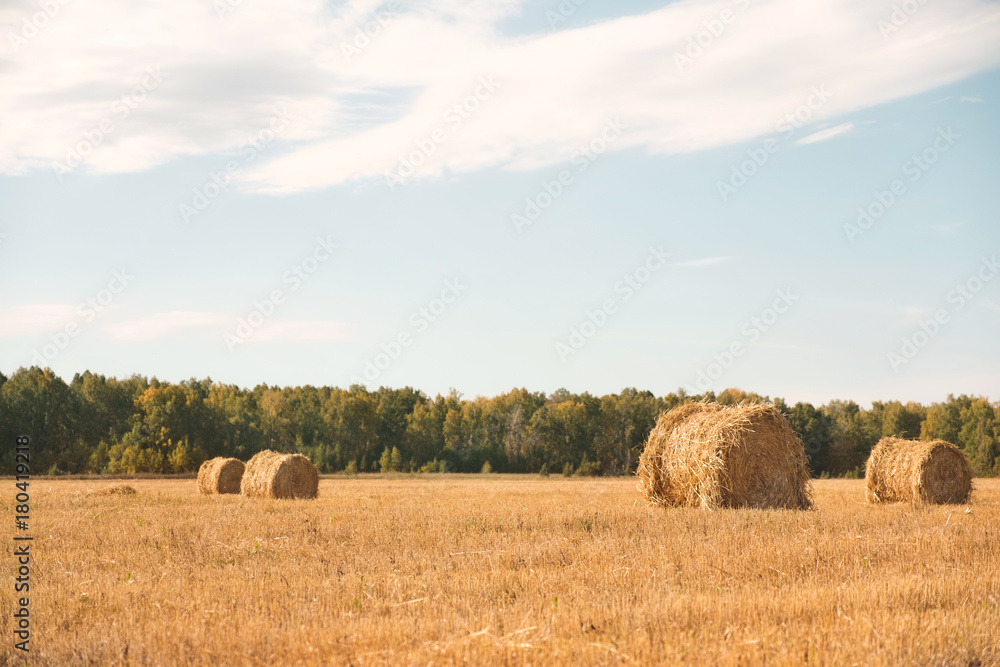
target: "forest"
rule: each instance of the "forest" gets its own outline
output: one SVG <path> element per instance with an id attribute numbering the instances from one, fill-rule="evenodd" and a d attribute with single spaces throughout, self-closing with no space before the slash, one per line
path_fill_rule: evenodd
<path id="1" fill-rule="evenodd" d="M 754 394 L 735 389 L 689 396 L 682 390 L 662 396 L 633 388 L 602 396 L 558 390 L 550 394 L 514 389 L 498 396 L 466 398 L 456 391 L 432 397 L 412 388 L 280 387 L 262 384 L 250 389 L 195 378 L 176 384 L 134 375 L 123 380 L 87 372 L 76 374 L 68 384 L 50 370 L 34 366 L 0 377 L 0 439 L 11 444 L 18 434 L 32 438 L 32 470 L 37 474 L 95 474 L 190 473 L 210 457 L 231 456 L 245 460 L 263 448 L 308 455 L 322 472 L 499 472 L 578 475 L 625 475 L 633 473 L 646 438 L 660 413 L 688 401 L 770 401 L 779 408 L 802 439 L 814 477 L 859 477 L 871 448 L 883 436 L 946 440 L 963 448 L 977 476 L 1000 476 L 1000 405 L 982 397 L 948 395 L 944 402 L 927 404 L 875 401 L 868 410 L 849 400 L 835 400 L 820 406 Z M 14 446 L 0 448 L 3 470 L 13 470 Z"/>

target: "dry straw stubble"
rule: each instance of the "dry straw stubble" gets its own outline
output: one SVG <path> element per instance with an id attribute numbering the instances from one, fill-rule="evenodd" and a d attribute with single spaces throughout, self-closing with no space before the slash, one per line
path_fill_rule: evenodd
<path id="1" fill-rule="evenodd" d="M 953 444 L 943 441 L 921 441 L 887 437 L 879 441 L 873 449 L 866 465 L 866 498 L 869 503 L 911 502 L 915 504 L 928 503 L 966 503 L 972 491 L 972 478 L 970 466 L 963 452 Z"/>
<path id="2" fill-rule="evenodd" d="M 638 465 L 639 487 L 644 496 L 654 505 L 700 507 L 711 509 L 743 507 L 803 509 L 811 507 L 810 480 L 803 443 L 777 408 L 766 404 L 746 404 L 727 406 L 711 403 L 687 403 L 661 415 L 650 435 Z"/>
<path id="3" fill-rule="evenodd" d="M 241 486 L 241 482 L 244 472 L 244 464 L 236 458 L 217 457 L 206 461 L 200 466 L 198 474 L 198 487 L 201 494 L 239 494 Z"/>
<path id="4" fill-rule="evenodd" d="M 241 495 L 262 498 L 298 498 L 311 499 L 317 496 L 319 478 L 317 469 L 307 457 L 299 454 L 283 454 L 269 450 L 265 450 L 253 456 L 246 465 L 242 482 Z"/>
<path id="5" fill-rule="evenodd" d="M 101 489 L 88 491 L 88 495 L 99 496 L 130 496 L 138 494 L 136 490 L 132 485 L 118 483 L 110 485 Z"/>

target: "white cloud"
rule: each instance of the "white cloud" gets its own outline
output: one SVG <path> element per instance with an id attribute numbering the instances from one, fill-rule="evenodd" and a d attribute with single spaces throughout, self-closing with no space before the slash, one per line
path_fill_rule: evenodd
<path id="1" fill-rule="evenodd" d="M 13 306 L 0 309 L 0 338 L 9 338 L 46 332 L 53 332 L 63 328 L 68 324 L 81 321 L 81 317 L 78 313 L 77 306 L 66 304 L 36 304 L 32 305 Z"/>
<path id="2" fill-rule="evenodd" d="M 960 102 L 973 103 L 984 103 L 984 99 L 980 97 L 965 96 L 960 98 Z"/>
<path id="3" fill-rule="evenodd" d="M 814 143 L 824 141 L 844 133 L 851 131 L 854 127 L 854 122 L 846 122 L 830 128 L 824 129 L 804 137 L 796 142 L 799 145 L 805 145 Z"/>
<path id="4" fill-rule="evenodd" d="M 774 133 L 777 122 L 805 102 L 813 86 L 825 86 L 832 97 L 810 120 L 819 122 L 953 82 L 1000 64 L 1000 7 L 986 0 L 956 0 L 926 5 L 887 41 L 877 29 L 884 9 L 862 0 L 833 0 L 806 8 L 793 0 L 761 0 L 750 5 L 682 72 L 673 61 L 709 19 L 734 5 L 728 0 L 682 0 L 647 14 L 604 21 L 589 27 L 526 37 L 500 35 L 499 20 L 519 10 L 520 0 L 415 0 L 348 62 L 343 50 L 382 4 L 374 0 L 355 0 L 335 9 L 321 0 L 243 2 L 221 20 L 205 0 L 155 0 L 137 5 L 120 0 L 67 3 L 34 37 L 0 59 L 0 172 L 14 174 L 50 166 L 105 118 L 116 122 L 82 167 L 98 174 L 146 169 L 180 156 L 238 151 L 248 135 L 265 127 L 276 106 L 286 106 L 296 119 L 275 144 L 241 171 L 244 185 L 265 192 L 291 192 L 355 181 L 378 180 L 439 126 L 448 131 L 418 172 L 424 178 L 488 168 L 531 169 L 566 161 L 611 118 L 620 117 L 629 126 L 612 148 L 641 148 L 654 154 L 696 151 Z M 168 77 L 125 118 L 116 117 L 110 105 L 141 82 L 146 65 L 159 65 Z M 446 125 L 444 113 L 472 93 L 480 76 L 494 76 L 498 89 L 457 127 Z M 16 27 L 38 7 L 26 0 L 0 6 L 0 23 Z"/>
<path id="5" fill-rule="evenodd" d="M 222 329 L 231 323 L 232 318 L 217 313 L 193 311 L 173 311 L 157 313 L 142 317 L 106 324 L 103 328 L 116 339 L 134 341 L 156 339 L 171 335 L 176 335 L 186 330 Z"/>

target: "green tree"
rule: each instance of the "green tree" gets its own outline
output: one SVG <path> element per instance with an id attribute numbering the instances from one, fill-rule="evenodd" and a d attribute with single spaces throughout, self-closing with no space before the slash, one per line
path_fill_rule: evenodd
<path id="1" fill-rule="evenodd" d="M 830 449 L 833 438 L 831 433 L 832 419 L 809 403 L 799 402 L 786 411 L 786 416 L 792 429 L 802 438 L 806 455 L 811 469 L 814 475 L 831 472 L 830 461 Z"/>
<path id="2" fill-rule="evenodd" d="M 20 368 L 0 386 L 7 420 L 5 446 L 0 448 L 4 470 L 10 470 L 14 462 L 14 449 L 8 445 L 16 435 L 28 435 L 32 440 L 32 470 L 41 471 L 82 472 L 90 455 L 86 450 L 81 451 L 73 417 L 76 412 L 72 394 L 66 384 L 48 368 L 31 367 L 27 369 Z"/>
<path id="3" fill-rule="evenodd" d="M 395 446 L 393 446 L 390 456 L 390 470 L 394 472 L 399 472 L 403 470 L 403 457 L 401 451 Z"/>
<path id="4" fill-rule="evenodd" d="M 926 415 L 920 430 L 920 438 L 924 440 L 942 440 L 955 444 L 959 444 L 959 435 L 963 427 L 961 412 L 971 404 L 971 399 L 964 395 L 957 398 L 949 394 L 945 403 L 935 403 L 926 409 Z"/>
<path id="5" fill-rule="evenodd" d="M 962 427 L 958 437 L 958 442 L 969 460 L 975 474 L 983 476 L 990 476 L 1000 473 L 1000 465 L 998 465 L 998 456 L 1000 452 L 1000 420 L 996 411 L 984 398 L 974 398 L 961 410 L 960 417 Z"/>

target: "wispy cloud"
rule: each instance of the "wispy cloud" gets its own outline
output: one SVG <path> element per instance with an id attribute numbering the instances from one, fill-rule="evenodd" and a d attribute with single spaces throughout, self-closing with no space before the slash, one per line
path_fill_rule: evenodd
<path id="1" fill-rule="evenodd" d="M 733 259 L 731 256 L 717 256 L 719 257 L 703 258 L 704 259 L 689 260 L 682 262 L 672 264 L 678 267 L 704 267 L 718 265 Z"/>
<path id="2" fill-rule="evenodd" d="M 30 305 L 13 306 L 0 309 L 0 338 L 9 338 L 46 332 L 52 332 L 80 319 L 76 306 L 65 304 L 36 304 Z"/>
<path id="3" fill-rule="evenodd" d="M 104 328 L 114 339 L 133 341 L 147 340 L 179 335 L 185 332 L 213 329 L 221 330 L 231 322 L 231 317 L 216 313 L 193 311 L 173 311 L 157 313 L 142 317 L 105 324 Z"/>
<path id="4" fill-rule="evenodd" d="M 983 103 L 986 101 L 980 97 L 969 96 L 965 96 L 960 98 L 960 102 L 971 103 Z"/>
<path id="5" fill-rule="evenodd" d="M 813 133 L 795 142 L 799 145 L 806 145 L 827 140 L 850 131 L 854 128 L 854 122 L 847 122 Z"/>
<path id="6" fill-rule="evenodd" d="M 234 152 L 267 124 L 277 106 L 286 106 L 295 119 L 271 149 L 241 172 L 242 185 L 263 192 L 291 192 L 351 182 L 378 181 L 439 128 L 448 128 L 448 137 L 421 160 L 418 177 L 431 178 L 495 167 L 524 171 L 567 161 L 612 118 L 620 118 L 628 128 L 612 149 L 641 148 L 654 153 L 683 153 L 727 145 L 774 133 L 776 122 L 805 103 L 812 87 L 824 85 L 832 97 L 812 118 L 816 123 L 949 84 L 1000 64 L 1000 6 L 987 0 L 959 0 L 927 4 L 888 42 L 874 27 L 884 14 L 882 5 L 853 0 L 831 0 L 802 9 L 796 0 L 759 0 L 741 12 L 738 26 L 729 29 L 681 72 L 674 62 L 705 19 L 733 6 L 730 0 L 682 0 L 644 14 L 603 21 L 587 27 L 526 36 L 505 34 L 503 19 L 519 9 L 523 0 L 413 0 L 350 62 L 341 51 L 381 5 L 373 0 L 358 0 L 336 9 L 323 0 L 287 4 L 276 0 L 234 4 L 221 23 L 212 3 L 201 0 L 153 0 L 122 11 L 116 0 L 93 0 L 68 6 L 26 45 L 7 54 L 0 74 L 0 174 L 49 168 L 112 112 L 111 103 L 140 83 L 146 65 L 159 64 L 167 79 L 95 148 L 82 169 L 105 174 L 146 169 L 182 156 Z M 457 127 L 448 125 L 444 115 L 471 95 L 484 75 L 497 81 L 497 90 Z M 19 0 L 0 5 L 0 24 L 15 26 L 38 9 L 34 2 Z M 136 34 L 141 40 L 97 44 L 93 34 Z M 560 114 L 540 114 L 539 109 L 560 109 Z M 803 66 L 787 68 L 790 58 Z"/>
<path id="7" fill-rule="evenodd" d="M 923 226 L 925 228 L 946 236 L 952 235 L 958 230 L 967 225 L 965 221 L 958 221 L 949 223 L 929 224 Z"/>

